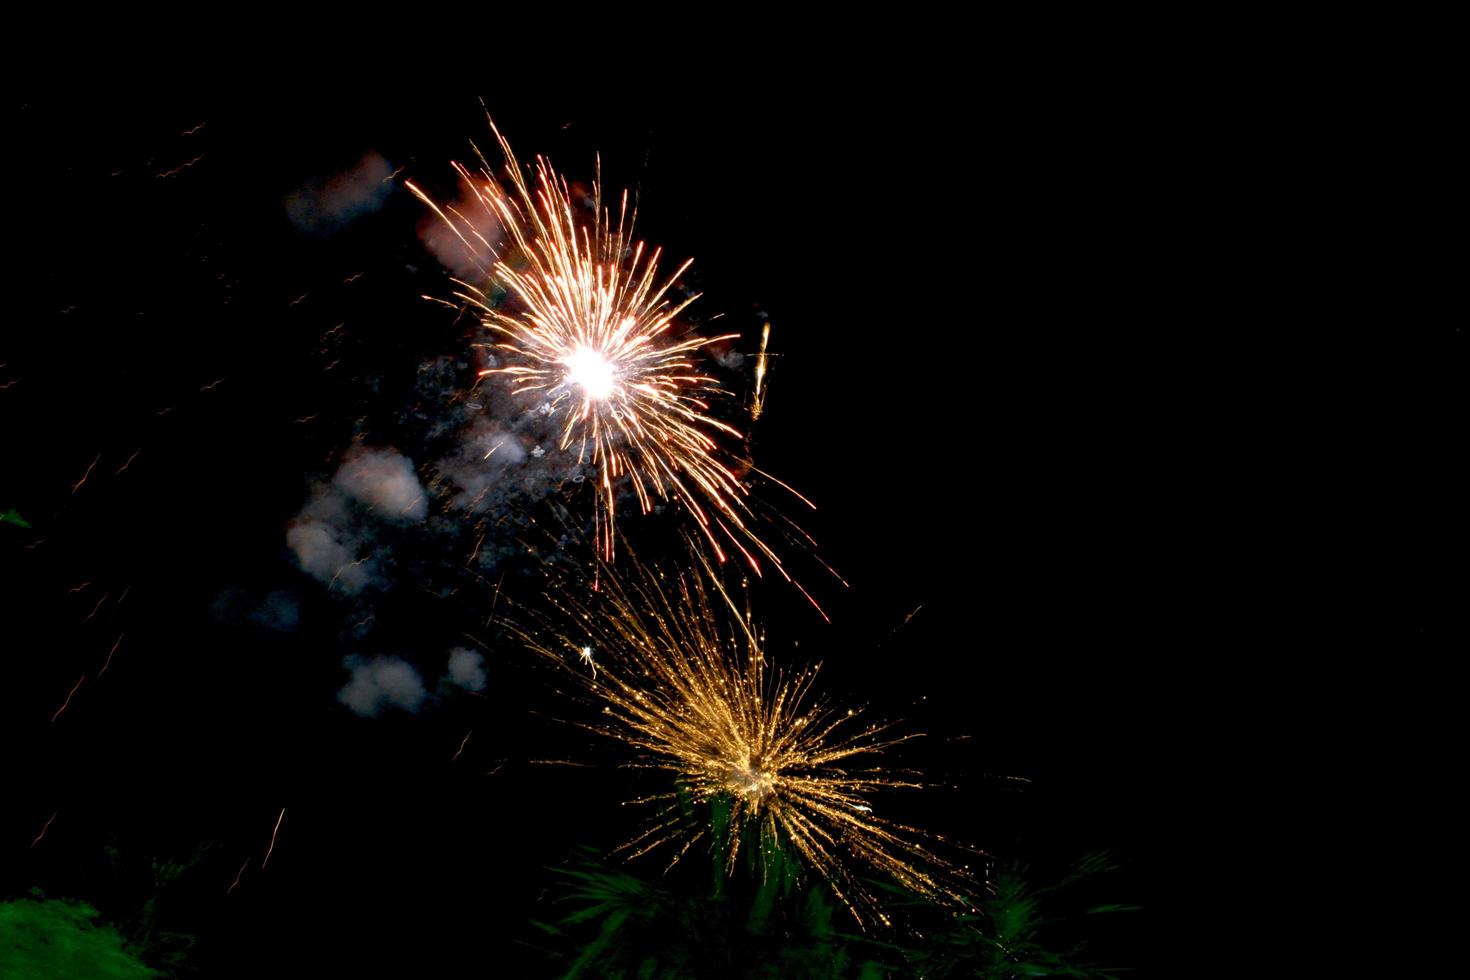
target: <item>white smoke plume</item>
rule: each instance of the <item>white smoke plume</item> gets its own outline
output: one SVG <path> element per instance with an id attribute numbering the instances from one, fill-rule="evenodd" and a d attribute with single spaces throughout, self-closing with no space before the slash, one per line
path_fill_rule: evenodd
<path id="1" fill-rule="evenodd" d="M 452 684 L 466 690 L 479 692 L 485 690 L 487 682 L 487 674 L 483 655 L 477 651 L 463 647 L 456 647 L 449 652 L 448 671 L 440 684 Z"/>
<path id="2" fill-rule="evenodd" d="M 287 528 L 287 543 L 302 570 L 334 590 L 353 597 L 369 587 L 382 584 L 373 536 L 351 505 L 356 502 L 381 519 L 398 523 L 424 520 L 428 513 L 428 497 L 417 477 L 412 461 L 392 449 L 374 450 L 359 447 L 350 452 L 328 485 L 318 486 L 311 499 Z"/>
<path id="3" fill-rule="evenodd" d="M 422 520 L 428 514 L 428 499 L 419 481 L 412 462 L 406 457 L 392 450 L 371 450 L 358 447 L 349 453 L 332 480 L 333 486 L 370 507 L 382 517 L 395 520 Z"/>
<path id="4" fill-rule="evenodd" d="M 289 526 L 286 536 L 287 542 L 303 571 L 330 587 L 338 589 L 347 595 L 356 595 L 376 581 L 370 559 L 359 560 L 348 532 L 330 523 L 309 520 Z"/>
<path id="5" fill-rule="evenodd" d="M 358 715 L 364 717 L 376 717 L 384 711 L 397 708 L 411 713 L 418 711 L 428 697 L 427 691 L 420 676 L 413 666 L 398 657 L 385 656 L 368 659 L 349 655 L 342 664 L 351 671 L 351 678 L 338 694 L 338 700 Z"/>

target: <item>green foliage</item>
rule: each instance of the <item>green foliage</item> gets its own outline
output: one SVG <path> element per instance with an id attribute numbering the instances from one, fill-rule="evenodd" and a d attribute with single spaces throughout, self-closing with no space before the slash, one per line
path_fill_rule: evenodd
<path id="1" fill-rule="evenodd" d="M 206 859 L 212 849 L 212 845 L 202 845 L 183 858 L 144 854 L 128 857 L 116 845 L 103 849 L 114 876 L 118 902 L 116 914 L 123 932 L 134 948 L 142 952 L 150 962 L 163 968 L 170 977 L 190 973 L 192 955 L 199 938 L 192 933 L 165 927 L 175 920 L 188 899 L 177 893 L 179 883 Z"/>
<path id="2" fill-rule="evenodd" d="M 976 977 L 997 980 L 1025 977 L 1063 977 L 1084 980 L 1114 980 L 1122 971 L 1089 962 L 1086 946 L 1077 927 L 1096 915 L 1137 910 L 1134 906 L 1106 904 L 1063 913 L 1074 886 L 1118 868 L 1111 855 L 1103 851 L 1085 855 L 1062 881 L 1046 886 L 1035 886 L 1017 866 L 996 872 L 991 893 L 974 912 L 949 916 L 943 923 L 925 931 L 926 941 L 902 948 L 902 959 L 911 973 L 934 978 Z M 893 898 L 892 909 L 923 904 L 896 888 L 882 886 Z"/>
<path id="3" fill-rule="evenodd" d="M 111 925 L 95 922 L 98 912 L 87 904 L 34 897 L 0 903 L 0 976 L 12 980 L 52 980 L 72 977 L 93 980 L 146 980 L 160 976 L 131 952 L 118 930 Z"/>
<path id="4" fill-rule="evenodd" d="M 199 937 L 180 928 L 193 925 L 200 902 L 194 872 L 208 857 L 213 846 L 203 844 L 182 857 L 164 856 L 127 847 L 114 840 L 89 856 L 86 902 L 74 898 L 46 901 L 39 890 L 32 890 L 33 898 L 0 904 L 0 980 L 30 976 L 64 978 L 157 977 L 181 978 L 197 975 L 193 959 Z M 36 961 L 47 966 L 44 970 L 32 963 L 39 955 L 59 955 L 59 949 L 96 943 L 96 934 L 111 937 L 107 942 L 125 951 L 129 961 L 147 972 L 107 972 L 105 965 L 83 969 L 68 962 L 52 968 L 44 957 Z M 95 927 L 86 924 L 93 918 L 106 923 Z M 18 958 L 21 966 L 12 965 L 9 958 Z"/>
<path id="5" fill-rule="evenodd" d="M 569 978 L 594 976 L 646 980 L 704 976 L 836 980 L 918 976 L 933 978 L 977 977 L 992 980 L 1045 977 L 1109 980 L 1121 972 L 1090 963 L 1079 929 L 1100 915 L 1133 910 L 1114 903 L 1072 908 L 1073 887 L 1116 868 L 1107 854 L 1088 855 L 1060 882 L 1039 888 L 1014 867 L 996 874 L 992 893 L 968 913 L 955 914 L 892 885 L 869 882 L 889 913 L 909 928 L 867 935 L 846 931 L 853 923 L 822 884 L 801 879 L 797 861 L 780 840 L 768 839 L 748 851 L 734 878 L 724 876 L 723 837 L 710 849 L 719 874 L 706 893 L 679 887 L 675 878 L 652 884 L 622 869 L 605 866 L 590 849 L 581 851 L 570 867 L 554 870 L 561 883 L 554 900 L 568 911 L 555 923 L 536 923 L 548 953 Z"/>
<path id="6" fill-rule="evenodd" d="M 591 849 L 582 849 L 569 868 L 552 869 L 560 884 L 554 900 L 569 911 L 556 921 L 532 923 L 541 933 L 541 943 L 567 979 L 590 976 L 650 980 L 693 977 L 802 978 L 812 980 L 884 976 L 876 963 L 863 963 L 838 938 L 832 927 L 834 907 L 822 891 L 800 889 L 795 861 L 776 840 L 765 840 L 760 848 L 749 848 L 735 878 L 725 879 L 723 845 L 711 848 L 719 874 L 707 889 L 681 889 L 671 880 L 651 884 L 619 868 L 608 868 Z"/>

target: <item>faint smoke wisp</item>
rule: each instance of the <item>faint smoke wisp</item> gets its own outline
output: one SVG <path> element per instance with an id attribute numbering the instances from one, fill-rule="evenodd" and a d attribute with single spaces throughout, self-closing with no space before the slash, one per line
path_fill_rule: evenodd
<path id="1" fill-rule="evenodd" d="M 418 233 L 423 246 L 447 269 L 460 279 L 478 281 L 494 261 L 503 238 L 499 222 L 469 189 L 465 189 L 459 199 L 444 209 L 455 216 L 457 230 L 435 215 L 428 215 L 420 223 Z"/>
<path id="2" fill-rule="evenodd" d="M 391 168 L 387 160 L 376 152 L 368 152 L 351 168 L 324 180 L 310 181 L 286 197 L 283 203 L 289 218 L 298 231 L 314 235 L 327 235 L 339 230 L 358 217 L 380 209 L 394 186 L 389 180 Z"/>
<path id="3" fill-rule="evenodd" d="M 216 617 L 222 622 L 234 625 L 246 623 L 270 632 L 289 633 L 298 627 L 300 619 L 300 602 L 291 592 L 277 589 L 267 594 L 259 602 L 242 587 L 228 587 L 217 595 L 212 605 Z"/>
<path id="4" fill-rule="evenodd" d="M 511 480 L 524 476 L 523 465 L 528 455 L 520 436 L 510 430 L 503 424 L 482 418 L 475 421 L 463 437 L 463 441 L 456 455 L 438 462 L 438 471 L 456 491 L 449 503 L 455 509 L 478 514 L 499 503 L 499 495 L 490 496 L 491 488 L 505 489 Z"/>

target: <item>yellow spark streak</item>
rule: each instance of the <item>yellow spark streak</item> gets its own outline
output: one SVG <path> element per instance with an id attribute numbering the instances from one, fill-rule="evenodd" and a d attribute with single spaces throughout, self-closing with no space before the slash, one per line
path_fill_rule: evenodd
<path id="1" fill-rule="evenodd" d="M 751 409 L 751 417 L 752 421 L 758 420 L 763 412 L 765 396 L 764 387 L 764 381 L 767 370 L 767 347 L 771 328 L 768 320 L 763 327 L 760 347 L 756 362 L 754 391 Z"/>
<path id="2" fill-rule="evenodd" d="M 499 338 L 492 347 L 500 363 L 479 373 L 505 376 L 514 394 L 539 397 L 562 422 L 558 448 L 575 451 L 577 463 L 596 466 L 595 546 L 606 561 L 613 558 L 617 491 L 629 484 L 645 514 L 659 501 L 679 501 L 689 511 L 719 561 L 726 559 L 717 534 L 734 543 L 759 575 L 758 552 L 790 580 L 779 559 L 751 530 L 752 516 L 738 462 L 722 439 L 743 440 L 742 432 L 710 415 L 711 400 L 726 394 L 714 378 L 698 372 L 692 355 L 709 345 L 739 336 L 680 335 L 674 320 L 698 295 L 676 300 L 669 294 L 693 260 L 686 261 L 659 284 L 661 250 L 632 239 L 636 215 L 624 191 L 615 218 L 603 204 L 599 162 L 589 215 L 574 200 L 570 185 L 543 157 L 536 158 L 534 188 L 492 119 L 489 124 L 504 155 L 507 186 L 497 179 L 482 154 L 477 174 L 458 162 L 453 167 L 480 206 L 505 233 L 510 258 L 495 249 L 461 213 L 437 204 L 410 180 L 404 184 L 446 224 L 473 255 L 490 254 L 494 260 L 480 271 L 504 298 L 493 301 L 488 291 L 458 280 L 454 297 L 477 311 L 484 327 Z"/>
<path id="3" fill-rule="evenodd" d="M 961 848 L 945 839 L 877 815 L 881 791 L 923 786 L 909 775 L 883 768 L 878 754 L 917 735 L 895 733 L 891 724 L 860 721 L 857 710 L 841 710 L 812 693 L 818 667 L 768 673 L 763 634 L 747 609 L 740 609 L 702 555 L 695 571 L 663 576 L 633 562 L 633 574 L 608 577 L 600 595 L 571 582 L 549 593 L 556 619 L 526 607 L 524 623 L 507 624 L 530 649 L 569 668 L 589 643 L 605 656 L 597 681 L 569 669 L 566 675 L 602 707 L 599 719 L 582 726 L 632 747 L 638 767 L 669 772 L 683 792 L 700 801 L 727 800 L 732 810 L 724 850 L 727 874 L 733 871 L 745 831 L 753 829 L 763 840 L 782 839 L 823 879 L 863 927 L 889 921 L 859 876 L 876 869 L 913 891 L 954 907 L 969 908 L 982 886 L 969 872 L 935 853 L 935 843 Z M 621 848 L 630 858 L 671 846 L 675 865 L 703 832 L 671 816 L 680 793 L 670 791 L 634 801 L 658 803 L 664 812 Z"/>

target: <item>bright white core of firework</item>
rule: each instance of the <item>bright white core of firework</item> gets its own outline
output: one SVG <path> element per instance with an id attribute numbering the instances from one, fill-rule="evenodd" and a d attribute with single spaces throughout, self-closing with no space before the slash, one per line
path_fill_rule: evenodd
<path id="1" fill-rule="evenodd" d="M 746 761 L 733 764 L 727 774 L 726 783 L 728 788 L 734 792 L 747 797 L 764 798 L 774 791 L 774 781 L 771 775 L 765 772 L 758 766 Z"/>
<path id="2" fill-rule="evenodd" d="M 600 400 L 611 395 L 615 382 L 613 367 L 600 353 L 588 347 L 583 346 L 578 348 L 563 361 L 567 369 L 566 380 L 579 386 L 589 399 Z"/>

